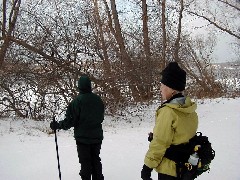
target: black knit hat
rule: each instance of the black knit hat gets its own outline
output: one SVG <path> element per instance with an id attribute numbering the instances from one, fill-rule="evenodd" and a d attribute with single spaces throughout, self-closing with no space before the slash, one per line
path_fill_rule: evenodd
<path id="1" fill-rule="evenodd" d="M 161 72 L 162 78 L 161 83 L 162 83 L 167 86 L 175 90 L 179 91 L 183 91 L 185 89 L 186 81 L 186 72 L 182 69 L 179 66 L 177 62 L 170 62 L 165 69 Z"/>

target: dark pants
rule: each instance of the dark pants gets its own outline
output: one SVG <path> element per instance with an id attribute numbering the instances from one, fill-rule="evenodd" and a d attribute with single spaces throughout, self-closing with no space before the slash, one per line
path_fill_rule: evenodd
<path id="1" fill-rule="evenodd" d="M 183 173 L 181 178 L 179 178 L 163 174 L 159 173 L 158 176 L 158 180 L 192 180 L 194 179 L 194 175 L 193 173 L 195 172 L 191 171 L 184 171 L 184 173 Z"/>
<path id="2" fill-rule="evenodd" d="M 104 177 L 102 173 L 102 167 L 101 158 L 99 157 L 101 148 L 101 143 L 97 144 L 84 144 L 77 142 L 76 141 L 77 146 L 77 150 L 79 159 L 79 163 L 81 164 L 80 177 L 81 175 L 82 180 L 91 180 L 91 176 L 92 178 L 92 180 L 104 180 Z"/>
<path id="3" fill-rule="evenodd" d="M 176 177 L 163 174 L 159 173 L 158 176 L 158 180 L 177 180 L 177 178 Z"/>

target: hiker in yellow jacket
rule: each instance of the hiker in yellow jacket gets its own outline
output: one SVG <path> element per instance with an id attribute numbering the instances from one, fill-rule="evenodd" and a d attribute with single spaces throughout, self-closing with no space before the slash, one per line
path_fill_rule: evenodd
<path id="1" fill-rule="evenodd" d="M 176 145 L 188 142 L 196 133 L 198 125 L 198 119 L 196 111 L 197 106 L 189 97 L 185 97 L 182 93 L 183 90 L 185 90 L 186 80 L 186 72 L 182 69 L 179 66 L 176 62 L 171 62 L 162 72 L 162 77 L 160 90 L 161 92 L 163 103 L 156 111 L 156 116 L 155 125 L 153 130 L 152 139 L 150 136 L 150 145 L 145 157 L 144 162 L 143 168 L 141 172 L 141 178 L 144 180 L 151 180 L 151 172 L 153 168 L 158 174 L 158 180 L 177 180 L 176 163 L 164 157 L 166 150 L 172 145 Z"/>

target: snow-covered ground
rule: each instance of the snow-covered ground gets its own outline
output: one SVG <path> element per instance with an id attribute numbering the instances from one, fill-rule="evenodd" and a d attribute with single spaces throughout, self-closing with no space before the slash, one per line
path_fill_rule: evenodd
<path id="1" fill-rule="evenodd" d="M 28 120 L 10 119 L 0 119 L 0 180 L 58 180 L 58 175 L 57 162 L 55 146 L 54 134 L 49 134 L 48 122 L 35 122 Z M 140 180 L 140 173 L 143 163 L 144 156 L 148 148 L 147 134 L 151 131 L 154 125 L 154 116 L 157 105 L 153 105 L 139 112 L 136 116 L 114 117 L 107 116 L 104 125 L 104 134 L 105 138 L 103 142 L 101 154 L 104 174 L 106 180 Z M 240 146 L 240 98 L 232 99 L 226 99 L 221 98 L 213 100 L 206 100 L 202 101 L 198 100 L 199 130 L 208 136 L 216 152 L 216 156 L 211 165 L 211 171 L 200 176 L 198 180 L 240 180 L 240 175 L 238 171 L 240 166 L 240 156 L 239 152 Z M 62 180 L 80 180 L 79 172 L 80 168 L 78 161 L 75 142 L 72 136 L 72 130 L 68 131 L 58 131 L 58 140 Z M 152 176 L 154 180 L 157 180 L 157 173 L 153 171 Z"/>

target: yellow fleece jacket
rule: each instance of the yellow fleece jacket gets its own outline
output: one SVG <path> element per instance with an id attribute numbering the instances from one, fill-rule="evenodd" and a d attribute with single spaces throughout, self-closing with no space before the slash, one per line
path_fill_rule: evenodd
<path id="1" fill-rule="evenodd" d="M 177 176 L 176 171 L 176 166 L 175 162 L 168 159 L 164 157 L 165 152 L 167 148 L 171 145 L 176 145 L 188 142 L 195 134 L 197 130 L 198 124 L 198 117 L 195 111 L 197 107 L 195 103 L 191 101 L 189 97 L 180 97 L 173 100 L 165 104 L 157 109 L 156 114 L 155 126 L 153 130 L 153 139 L 150 144 L 144 160 L 145 166 L 146 164 L 149 168 L 153 168 L 159 173 L 166 174 L 172 176 Z"/>

